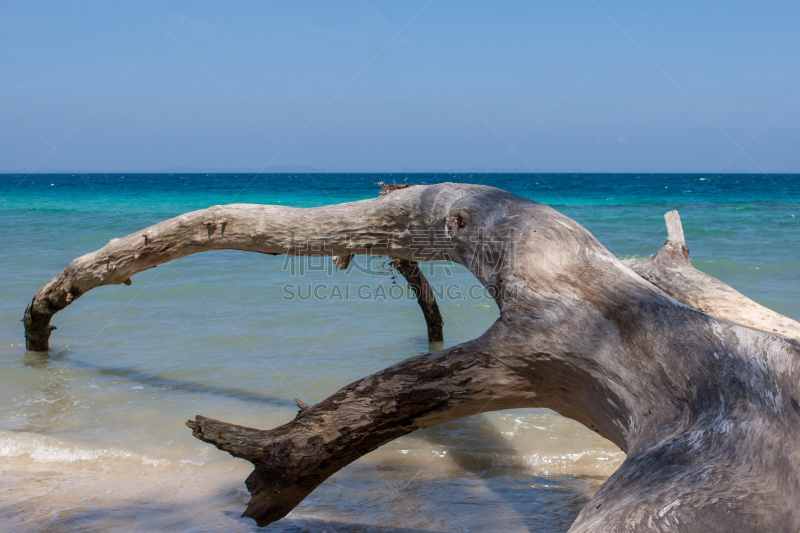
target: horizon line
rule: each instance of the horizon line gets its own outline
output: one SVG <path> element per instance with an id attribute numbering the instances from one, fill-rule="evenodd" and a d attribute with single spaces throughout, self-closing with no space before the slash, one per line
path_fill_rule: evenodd
<path id="1" fill-rule="evenodd" d="M 474 170 L 430 170 L 376 171 L 317 170 L 310 171 L 292 170 L 255 171 L 241 170 L 182 170 L 167 169 L 152 171 L 84 171 L 62 170 L 28 172 L 24 171 L 6 171 L 0 170 L 0 176 L 21 175 L 33 176 L 38 175 L 88 175 L 109 174 L 132 175 L 175 175 L 179 174 L 192 175 L 234 175 L 238 174 L 259 175 L 300 175 L 305 174 L 346 175 L 359 174 L 382 175 L 409 174 L 495 174 L 499 175 L 508 174 L 554 175 L 568 174 L 579 175 L 595 175 L 599 174 L 620 175 L 677 175 L 686 174 L 709 175 L 759 175 L 763 176 L 778 175 L 800 175 L 800 171 L 791 172 L 731 171 L 710 172 L 706 171 L 542 171 L 520 170 L 512 169 L 500 171 Z"/>

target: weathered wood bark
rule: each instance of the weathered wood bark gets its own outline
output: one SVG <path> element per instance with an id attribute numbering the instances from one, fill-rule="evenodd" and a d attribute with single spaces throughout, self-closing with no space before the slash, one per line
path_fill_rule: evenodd
<path id="1" fill-rule="evenodd" d="M 778 334 L 782 336 L 800 340 L 800 323 L 777 313 L 751 300 L 723 282 L 696 269 L 691 265 L 680 218 L 677 211 L 671 211 L 665 214 L 668 231 L 668 239 L 660 250 L 652 256 L 642 259 L 633 259 L 622 261 L 640 276 L 649 281 L 678 301 L 705 313 L 751 327 Z"/>
<path id="2" fill-rule="evenodd" d="M 406 280 L 409 286 L 416 295 L 418 304 L 422 311 L 427 326 L 428 342 L 443 342 L 443 329 L 444 321 L 441 315 L 433 290 L 426 278 L 421 271 L 418 262 L 405 259 L 396 259 L 392 261 L 392 265 Z"/>
<path id="3" fill-rule="evenodd" d="M 441 184 L 406 188 L 373 200 L 309 209 L 262 206 L 221 206 L 171 219 L 77 259 L 35 295 L 30 307 L 37 336 L 52 315 L 95 286 L 122 282 L 143 269 L 198 251 L 227 248 L 272 253 L 348 255 L 368 251 L 406 260 L 440 259 L 443 253 L 468 269 L 495 294 L 501 317 L 482 337 L 456 347 L 416 357 L 350 384 L 326 400 L 299 413 L 294 421 L 271 430 L 245 428 L 199 416 L 188 423 L 197 437 L 256 465 L 246 484 L 253 496 L 245 513 L 263 526 L 285 515 L 332 473 L 386 442 L 415 429 L 482 412 L 513 407 L 544 406 L 577 420 L 615 443 L 628 454 L 625 461 L 579 514 L 571 531 L 798 531 L 800 524 L 800 356 L 799 342 L 707 315 L 677 301 L 621 263 L 579 224 L 547 207 L 493 188 L 473 185 Z M 448 240 L 418 244 L 419 232 L 446 234 Z M 321 220 L 327 229 L 322 247 L 314 227 Z"/>

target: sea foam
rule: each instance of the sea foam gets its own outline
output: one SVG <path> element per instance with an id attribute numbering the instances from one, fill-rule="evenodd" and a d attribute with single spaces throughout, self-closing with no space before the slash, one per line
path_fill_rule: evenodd
<path id="1" fill-rule="evenodd" d="M 30 457 L 33 461 L 41 463 L 56 463 L 61 462 L 72 463 L 80 461 L 105 461 L 117 459 L 135 460 L 148 465 L 155 466 L 167 464 L 167 460 L 150 458 L 144 455 L 132 452 L 116 447 L 99 447 L 39 434 L 10 431 L 1 431 L 0 436 L 0 457 Z"/>

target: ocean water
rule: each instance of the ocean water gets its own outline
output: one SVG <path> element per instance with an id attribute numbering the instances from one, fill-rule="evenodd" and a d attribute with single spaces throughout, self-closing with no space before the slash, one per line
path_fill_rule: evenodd
<path id="1" fill-rule="evenodd" d="M 359 258 L 361 267 L 347 274 L 330 270 L 329 259 L 311 262 L 239 252 L 218 252 L 194 255 L 134 276 L 132 286 L 99 287 L 56 316 L 49 354 L 25 352 L 20 317 L 33 294 L 72 259 L 162 219 L 210 205 L 237 202 L 267 203 L 307 207 L 375 197 L 379 181 L 406 183 L 469 182 L 496 186 L 554 207 L 591 230 L 610 251 L 623 258 L 650 255 L 665 241 L 664 212 L 679 209 L 694 265 L 780 313 L 800 320 L 800 175 L 538 175 L 534 174 L 164 175 L 96 174 L 88 175 L 0 175 L 0 511 L 0 529 L 78 531 L 255 531 L 253 522 L 239 517 L 249 496 L 243 483 L 251 467 L 193 438 L 183 422 L 197 414 L 268 429 L 295 417 L 294 397 L 313 405 L 352 381 L 408 357 L 443 347 L 429 346 L 420 310 L 379 258 Z M 625 460 L 622 451 L 580 425 L 541 408 L 486 414 L 414 433 L 371 453 L 332 477 L 287 517 L 267 531 L 565 531 L 592 493 Z M 459 287 L 439 296 L 445 323 L 445 347 L 476 337 L 498 317 L 495 305 L 478 291 L 468 292 L 476 281 L 460 266 L 437 265 L 425 271 L 436 287 Z M 332 287 L 364 288 L 359 299 L 337 297 Z M 314 298 L 307 291 L 324 286 Z"/>

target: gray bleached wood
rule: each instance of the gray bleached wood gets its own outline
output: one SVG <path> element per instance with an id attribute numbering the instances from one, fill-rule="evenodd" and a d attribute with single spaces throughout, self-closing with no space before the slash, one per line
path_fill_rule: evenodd
<path id="1" fill-rule="evenodd" d="M 654 284 L 676 300 L 700 311 L 720 318 L 800 341 L 800 323 L 773 311 L 753 301 L 721 281 L 694 268 L 689 258 L 689 250 L 686 244 L 680 218 L 677 211 L 671 211 L 665 214 L 668 231 L 668 239 L 660 250 L 652 256 L 641 259 L 630 259 L 622 262 L 640 276 Z"/>
<path id="2" fill-rule="evenodd" d="M 376 199 L 311 209 L 242 205 L 214 207 L 163 222 L 77 259 L 36 294 L 28 310 L 39 334 L 52 315 L 95 286 L 121 282 L 140 271 L 188 254 L 215 248 L 304 255 L 371 253 L 409 260 L 440 259 L 443 253 L 469 269 L 495 295 L 501 316 L 479 339 L 407 360 L 350 384 L 316 405 L 301 411 L 293 421 L 271 430 L 247 428 L 199 416 L 187 423 L 196 437 L 255 464 L 246 484 L 252 495 L 245 514 L 262 526 L 281 518 L 334 472 L 383 444 L 412 431 L 481 412 L 518 407 L 548 407 L 591 428 L 623 449 L 628 457 L 579 514 L 570 531 L 797 531 L 800 527 L 800 403 L 800 343 L 713 317 L 680 303 L 621 263 L 579 224 L 545 206 L 491 187 L 457 184 L 407 187 Z M 446 234 L 450 238 L 421 245 L 413 237 L 425 232 Z M 324 221 L 326 246 L 317 246 L 315 228 Z"/>
<path id="3" fill-rule="evenodd" d="M 677 210 L 673 210 L 664 215 L 668 231 L 668 241 L 685 246 L 685 239 L 679 214 Z"/>

